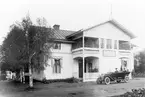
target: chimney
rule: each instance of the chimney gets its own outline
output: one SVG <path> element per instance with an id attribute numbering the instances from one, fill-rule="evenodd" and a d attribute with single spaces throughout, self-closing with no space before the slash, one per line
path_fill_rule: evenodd
<path id="1" fill-rule="evenodd" d="M 55 24 L 53 27 L 55 30 L 59 30 L 60 25 Z"/>

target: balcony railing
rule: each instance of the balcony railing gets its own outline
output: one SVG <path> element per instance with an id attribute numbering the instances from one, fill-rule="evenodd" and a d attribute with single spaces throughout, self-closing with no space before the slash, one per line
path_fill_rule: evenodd
<path id="1" fill-rule="evenodd" d="M 96 38 L 85 37 L 84 40 L 84 46 L 86 48 L 90 48 L 94 49 L 99 48 L 99 40 L 100 39 Z M 119 46 L 119 50 L 130 50 L 131 48 L 130 42 L 129 41 L 125 41 L 119 40 L 120 41 L 116 44 Z M 82 38 L 80 38 L 74 41 L 76 42 L 72 44 L 72 50 L 76 49 L 81 48 L 83 47 L 83 42 Z"/>

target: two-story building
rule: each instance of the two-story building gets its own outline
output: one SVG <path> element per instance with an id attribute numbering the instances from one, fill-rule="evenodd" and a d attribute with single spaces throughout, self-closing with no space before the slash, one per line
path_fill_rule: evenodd
<path id="1" fill-rule="evenodd" d="M 132 53 L 130 40 L 134 38 L 135 38 L 135 36 L 122 26 L 119 24 L 114 20 L 110 20 L 103 23 L 94 26 L 83 30 L 75 31 L 60 30 L 59 25 L 54 25 L 54 27 L 53 31 L 56 39 L 55 42 L 56 42 L 53 47 L 51 51 L 52 53 L 52 58 L 48 60 L 48 64 L 49 64 L 45 69 L 45 70 L 38 74 L 39 73 L 34 73 L 33 76 L 35 79 L 39 79 L 42 80 L 43 78 L 50 79 L 63 79 L 73 77 L 80 78 L 84 80 L 82 81 L 96 81 L 96 80 L 99 75 L 100 74 L 113 71 L 117 68 L 119 69 L 117 70 L 129 69 L 127 70 L 132 71 L 134 67 L 133 65 L 134 63 L 133 53 Z"/>

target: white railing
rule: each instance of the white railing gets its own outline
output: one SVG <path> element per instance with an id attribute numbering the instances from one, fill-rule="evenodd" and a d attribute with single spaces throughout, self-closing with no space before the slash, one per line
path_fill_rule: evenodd
<path id="1" fill-rule="evenodd" d="M 84 73 L 84 76 L 85 80 L 97 79 L 99 75 L 99 73 L 98 72 L 95 72 L 91 73 Z"/>

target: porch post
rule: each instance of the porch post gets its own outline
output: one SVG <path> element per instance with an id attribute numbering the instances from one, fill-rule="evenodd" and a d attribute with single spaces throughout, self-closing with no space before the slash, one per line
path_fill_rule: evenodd
<path id="1" fill-rule="evenodd" d="M 85 63 L 84 56 L 84 31 L 83 33 L 83 40 L 82 38 L 83 44 L 83 67 L 82 65 L 83 71 L 83 83 L 85 78 L 84 71 L 85 66 L 84 61 Z"/>
<path id="2" fill-rule="evenodd" d="M 98 38 L 99 43 L 98 41 L 99 49 L 100 51 L 101 45 L 101 38 Z"/>

